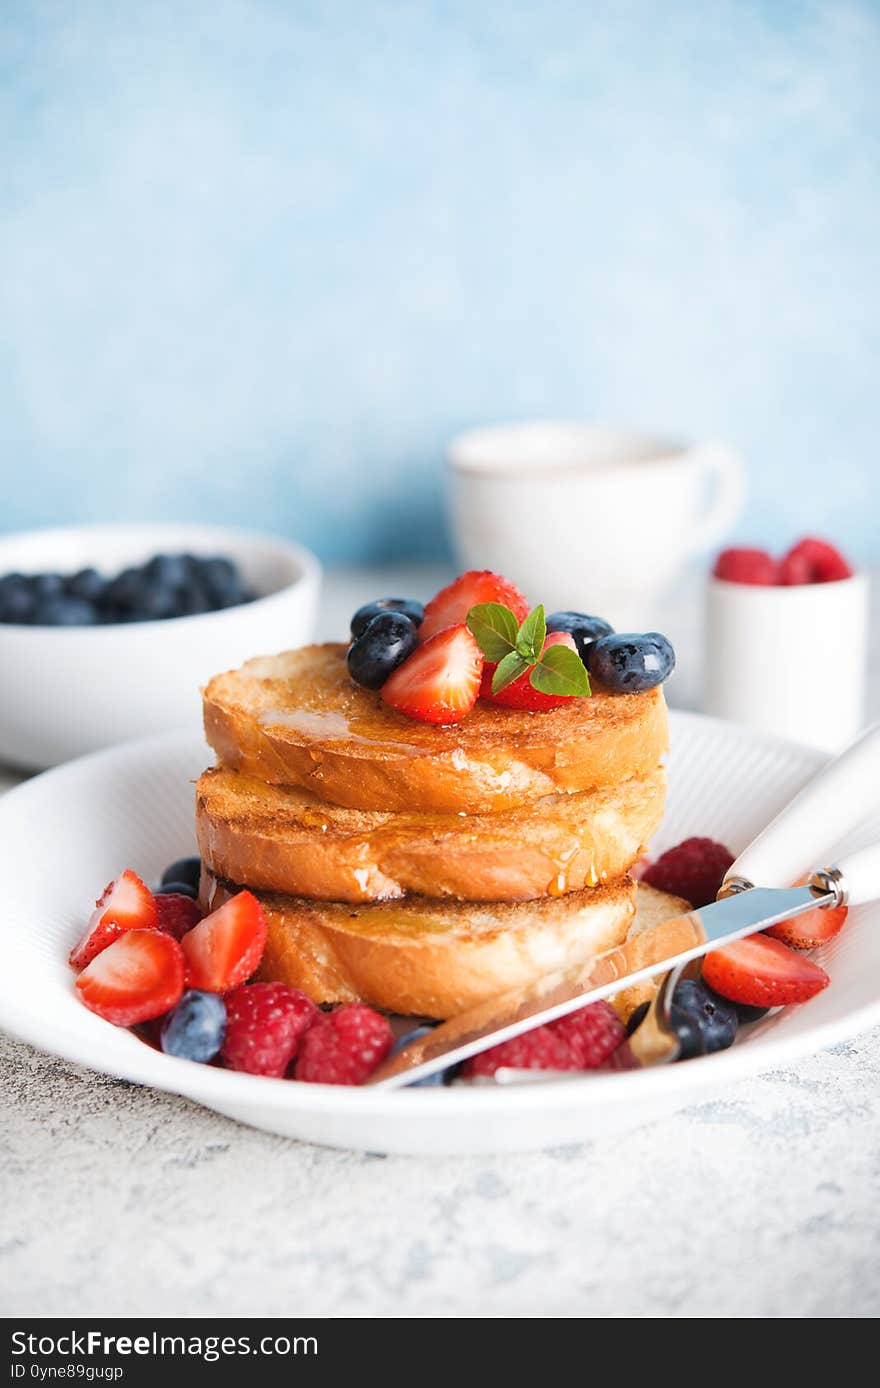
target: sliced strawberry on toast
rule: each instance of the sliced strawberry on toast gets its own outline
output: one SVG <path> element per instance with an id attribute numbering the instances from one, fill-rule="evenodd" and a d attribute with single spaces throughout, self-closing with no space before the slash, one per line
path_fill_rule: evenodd
<path id="1" fill-rule="evenodd" d="M 488 571 L 466 571 L 441 591 L 426 605 L 419 633 L 420 641 L 424 643 L 444 629 L 465 624 L 471 608 L 479 604 L 497 603 L 507 607 L 514 613 L 518 626 L 528 614 L 528 604 L 522 593 L 511 583 L 499 575 Z"/>
<path id="2" fill-rule="evenodd" d="M 382 687 L 381 698 L 392 708 L 408 717 L 433 724 L 450 725 L 459 723 L 473 708 L 479 693 L 483 666 L 483 656 L 472 634 L 465 625 L 458 625 L 441 631 L 416 649 L 390 676 Z"/>
<path id="3" fill-rule="evenodd" d="M 100 953 L 127 931 L 156 928 L 158 919 L 156 903 L 152 893 L 145 884 L 133 871 L 126 869 L 120 876 L 109 884 L 97 901 L 85 934 L 70 953 L 69 962 L 76 969 L 83 969 Z"/>
<path id="4" fill-rule="evenodd" d="M 262 958 L 267 936 L 267 925 L 261 905 L 251 892 L 242 890 L 211 914 L 203 919 L 183 936 L 181 944 L 185 962 L 187 987 L 215 993 L 224 993 L 246 981 L 254 972 Z"/>
<path id="5" fill-rule="evenodd" d="M 571 702 L 571 696 L 546 694 L 532 686 L 530 679 L 532 667 L 493 696 L 491 686 L 494 672 L 497 667 L 493 664 L 487 664 L 484 670 L 480 691 L 480 697 L 502 706 L 533 711 L 547 711 Z M 574 638 L 568 632 L 558 631 L 548 634 L 544 643 L 543 652 L 553 645 L 565 645 L 577 653 L 577 648 Z"/>
<path id="6" fill-rule="evenodd" d="M 88 1009 L 115 1025 L 130 1026 L 156 1018 L 173 1008 L 181 998 L 184 986 L 184 964 L 180 945 L 170 936 L 154 929 L 133 929 L 124 933 L 104 948 L 80 973 L 75 982 L 82 1001 Z"/>
<path id="7" fill-rule="evenodd" d="M 702 971 L 704 981 L 716 992 L 734 1002 L 768 1008 L 804 1002 L 823 990 L 829 983 L 828 975 L 813 961 L 789 948 L 778 940 L 763 934 L 754 934 L 706 955 Z"/>

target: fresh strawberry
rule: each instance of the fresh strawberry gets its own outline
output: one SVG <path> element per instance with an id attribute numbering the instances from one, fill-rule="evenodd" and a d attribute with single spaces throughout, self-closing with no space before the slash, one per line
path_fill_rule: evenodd
<path id="1" fill-rule="evenodd" d="M 737 1003 L 763 1007 L 772 1007 L 804 1002 L 825 988 L 829 982 L 828 975 L 814 962 L 790 949 L 778 940 L 758 933 L 705 955 L 702 971 L 704 982 L 716 992 Z"/>
<path id="2" fill-rule="evenodd" d="M 823 540 L 812 538 L 805 538 L 793 546 L 783 558 L 780 564 L 780 583 L 790 586 L 837 581 L 851 577 L 853 573 L 852 568 L 836 548 Z"/>
<path id="3" fill-rule="evenodd" d="M 243 889 L 185 934 L 181 942 L 186 968 L 186 987 L 211 992 L 224 993 L 245 982 L 253 973 L 261 960 L 267 938 L 267 925 L 261 905 L 251 892 Z"/>
<path id="4" fill-rule="evenodd" d="M 120 876 L 109 884 L 97 901 L 85 934 L 69 955 L 69 963 L 76 969 L 83 969 L 101 952 L 124 933 L 131 930 L 156 928 L 157 922 L 157 911 L 155 899 L 145 884 L 133 871 L 126 869 Z"/>
<path id="5" fill-rule="evenodd" d="M 489 603 L 503 604 L 513 612 L 519 625 L 528 614 L 528 604 L 521 592 L 504 578 L 490 571 L 469 571 L 461 575 L 441 591 L 427 604 L 419 631 L 420 640 L 424 643 L 439 632 L 447 628 L 464 624 L 472 606 Z"/>
<path id="6" fill-rule="evenodd" d="M 220 1056 L 227 1068 L 265 1076 L 282 1077 L 298 1051 L 300 1039 L 320 1014 L 314 1003 L 302 992 L 279 982 L 258 982 L 237 988 L 226 997 L 226 1029 Z"/>
<path id="7" fill-rule="evenodd" d="M 201 920 L 202 914 L 197 902 L 191 898 L 180 893 L 167 893 L 156 896 L 156 905 L 158 916 L 158 928 L 179 941 Z"/>
<path id="8" fill-rule="evenodd" d="M 117 1026 L 130 1026 L 156 1018 L 176 1006 L 182 995 L 184 986 L 184 966 L 181 946 L 170 936 L 155 929 L 134 929 L 126 932 L 104 948 L 80 973 L 75 983 L 85 1007 Z"/>
<path id="9" fill-rule="evenodd" d="M 740 547 L 725 549 L 719 553 L 712 570 L 714 577 L 726 581 L 749 585 L 772 586 L 780 582 L 778 564 L 767 551 L 755 548 Z"/>
<path id="10" fill-rule="evenodd" d="M 474 638 L 466 626 L 458 625 L 442 631 L 420 646 L 393 672 L 382 687 L 381 697 L 390 707 L 411 718 L 434 724 L 451 725 L 460 722 L 473 708 L 479 692 L 484 659 Z"/>
<path id="11" fill-rule="evenodd" d="M 802 950 L 809 950 L 820 946 L 836 936 L 842 928 L 846 920 L 848 912 L 846 905 L 824 909 L 814 908 L 792 919 L 781 922 L 768 928 L 766 934 L 795 949 Z"/>
<path id="12" fill-rule="evenodd" d="M 547 711 L 571 702 L 571 695 L 548 695 L 534 688 L 530 682 L 531 668 L 493 696 L 491 687 L 496 665 L 487 663 L 484 669 L 479 696 L 502 706 L 533 711 Z M 577 647 L 574 639 L 568 632 L 556 631 L 548 634 L 543 647 L 545 651 L 552 645 L 565 645 L 577 653 Z"/>

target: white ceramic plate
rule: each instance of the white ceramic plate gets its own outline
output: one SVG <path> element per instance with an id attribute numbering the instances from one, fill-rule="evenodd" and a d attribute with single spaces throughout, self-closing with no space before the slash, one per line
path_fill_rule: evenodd
<path id="1" fill-rule="evenodd" d="M 237 1120 L 283 1135 L 341 1147 L 396 1153 L 450 1153 L 522 1150 L 575 1142 L 625 1129 L 716 1092 L 747 1075 L 786 1063 L 880 1020 L 880 905 L 854 910 L 843 933 L 815 956 L 831 974 L 832 985 L 817 998 L 758 1023 L 728 1052 L 650 1071 L 580 1076 L 553 1083 L 494 1088 L 481 1086 L 389 1092 L 306 1084 L 247 1076 L 163 1056 L 126 1031 L 110 1026 L 81 1007 L 65 958 L 99 889 L 126 865 L 155 881 L 168 861 L 194 851 L 192 782 L 210 758 L 197 737 L 173 735 L 125 744 L 46 773 L 0 799 L 0 878 L 4 885 L 4 945 L 0 997 L 0 1025 L 36 1046 L 93 1069 L 189 1097 Z M 654 847 L 659 850 L 693 833 L 711 835 L 739 851 L 825 759 L 822 754 L 695 715 L 674 713 L 668 811 Z M 846 837 L 846 846 L 857 847 L 880 835 L 880 820 Z"/>

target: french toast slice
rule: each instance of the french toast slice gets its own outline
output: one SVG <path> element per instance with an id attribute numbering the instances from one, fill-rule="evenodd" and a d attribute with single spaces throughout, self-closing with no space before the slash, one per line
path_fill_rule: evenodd
<path id="1" fill-rule="evenodd" d="M 636 886 L 628 876 L 595 888 L 530 902 L 478 904 L 409 897 L 399 902 L 355 906 L 258 892 L 268 923 L 268 941 L 258 977 L 300 988 L 319 1004 L 360 1000 L 393 1013 L 443 1019 L 546 972 L 582 962 L 623 942 L 635 912 Z M 201 897 L 205 908 L 214 909 L 238 889 L 235 884 L 219 881 L 204 871 Z"/>
<path id="2" fill-rule="evenodd" d="M 353 683 L 347 672 L 345 645 L 330 643 L 248 661 L 239 669 L 214 677 L 203 691 L 205 733 L 220 762 L 269 783 L 306 787 L 323 800 L 358 809 L 487 812 L 503 811 L 549 795 L 592 789 L 651 774 L 668 748 L 666 704 L 661 687 L 639 694 L 612 693 L 597 686 L 590 698 L 573 698 L 560 708 L 536 714 L 479 701 L 468 717 L 455 727 L 437 727 L 406 718 L 385 705 L 378 694 Z"/>
<path id="3" fill-rule="evenodd" d="M 196 786 L 197 834 L 201 859 L 214 875 L 256 888 L 298 896 L 352 902 L 399 898 L 408 893 L 476 901 L 514 901 L 564 893 L 618 878 L 629 869 L 661 821 L 665 796 L 665 772 L 660 766 L 642 777 L 592 791 L 551 795 L 506 812 L 479 815 L 355 810 L 327 804 L 303 788 L 273 786 L 222 766 L 205 771 Z"/>

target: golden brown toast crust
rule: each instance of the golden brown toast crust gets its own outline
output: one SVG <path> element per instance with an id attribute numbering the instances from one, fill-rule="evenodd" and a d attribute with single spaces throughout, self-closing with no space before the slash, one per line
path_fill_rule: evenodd
<path id="1" fill-rule="evenodd" d="M 401 902 L 355 906 L 257 892 L 267 917 L 268 941 L 258 977 L 300 988 L 320 1004 L 361 1000 L 381 1009 L 406 1015 L 445 1018 L 544 973 L 584 961 L 624 941 L 635 910 L 635 885 L 626 877 L 598 888 L 533 902 L 487 905 L 409 898 Z M 238 888 L 203 874 L 202 901 L 206 907 L 216 907 Z"/>
<path id="2" fill-rule="evenodd" d="M 409 719 L 385 706 L 378 694 L 356 685 L 347 674 L 345 645 L 332 643 L 248 661 L 241 669 L 214 677 L 203 692 L 205 735 L 222 763 L 270 783 L 302 786 L 333 803 L 360 809 L 488 812 L 503 811 L 557 792 L 583 791 L 652 773 L 668 746 L 666 707 L 661 687 L 642 694 L 615 694 L 596 686 L 590 698 L 571 700 L 558 709 L 535 714 L 480 702 L 457 727 L 440 728 Z"/>
<path id="3" fill-rule="evenodd" d="M 220 766 L 204 772 L 196 787 L 197 829 L 201 859 L 214 875 L 264 890 L 351 903 L 402 897 L 406 893 L 480 901 L 515 901 L 579 890 L 624 875 L 662 820 L 666 775 L 660 767 L 643 778 L 592 791 L 550 796 L 504 813 L 477 815 L 352 810 L 322 803 L 309 790 L 274 786 Z"/>

